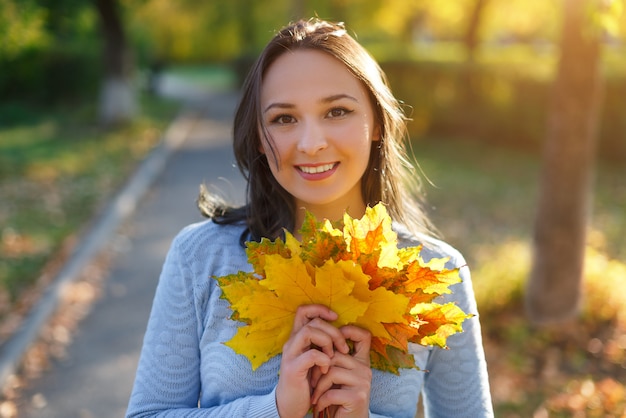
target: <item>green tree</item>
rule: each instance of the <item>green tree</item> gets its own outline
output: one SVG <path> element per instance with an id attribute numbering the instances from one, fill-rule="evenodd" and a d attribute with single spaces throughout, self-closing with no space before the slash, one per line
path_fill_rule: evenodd
<path id="1" fill-rule="evenodd" d="M 16 0 L 0 0 L 0 40 L 0 58 L 13 58 L 26 50 L 48 46 L 50 40 L 45 27 L 46 21 L 45 10 L 32 1 L 25 0 L 18 3 Z"/>
<path id="2" fill-rule="evenodd" d="M 70 101 L 74 102 L 90 96 L 94 92 L 98 76 L 97 57 L 94 51 L 98 50 L 98 41 L 95 12 L 90 1 L 84 0 L 60 0 L 56 1 L 34 0 L 0 0 L 0 87 L 0 95 L 5 100 L 14 100 L 46 104 Z"/>

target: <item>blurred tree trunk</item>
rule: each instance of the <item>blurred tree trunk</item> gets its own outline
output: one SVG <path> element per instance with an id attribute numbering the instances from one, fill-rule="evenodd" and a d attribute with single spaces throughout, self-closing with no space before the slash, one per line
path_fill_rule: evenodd
<path id="1" fill-rule="evenodd" d="M 101 29 L 104 41 L 103 59 L 104 77 L 101 89 L 100 104 L 100 121 L 106 125 L 116 124 L 131 121 L 137 114 L 137 102 L 136 93 L 132 81 L 133 62 L 131 57 L 117 0 L 94 0 L 100 20 Z"/>
<path id="2" fill-rule="evenodd" d="M 465 48 L 466 58 L 466 65 L 461 69 L 463 70 L 459 78 L 460 103 L 462 110 L 461 114 L 463 118 L 461 121 L 469 131 L 474 131 L 475 121 L 481 117 L 474 112 L 481 107 L 476 105 L 482 93 L 480 86 L 480 74 L 475 65 L 476 53 L 480 43 L 479 35 L 484 18 L 484 13 L 490 0 L 474 0 L 469 14 L 469 18 L 462 41 Z"/>
<path id="3" fill-rule="evenodd" d="M 479 45 L 479 36 L 481 25 L 483 21 L 484 13 L 489 0 L 474 0 L 473 7 L 469 15 L 469 19 L 463 40 L 466 51 L 466 58 L 469 63 L 473 63 L 475 59 L 475 55 Z"/>
<path id="4" fill-rule="evenodd" d="M 547 133 L 543 154 L 543 162 L 534 233 L 534 258 L 526 296 L 526 307 L 529 318 L 537 324 L 544 324 L 564 322 L 577 314 L 580 302 L 586 240 L 594 166 L 596 134 L 602 88 L 599 35 L 590 24 L 586 0 L 565 0 L 560 59 L 553 89 L 547 127 Z"/>

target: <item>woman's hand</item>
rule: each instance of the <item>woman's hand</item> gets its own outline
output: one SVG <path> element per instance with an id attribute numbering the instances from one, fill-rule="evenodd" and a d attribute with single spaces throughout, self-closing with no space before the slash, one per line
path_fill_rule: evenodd
<path id="1" fill-rule="evenodd" d="M 330 360 L 330 369 L 326 371 L 320 369 L 320 373 L 314 373 L 311 380 L 311 384 L 314 389 L 311 402 L 315 405 L 315 412 L 318 413 L 330 407 L 331 416 L 336 418 L 355 417 L 368 417 L 372 373 L 370 365 L 370 357 L 371 335 L 367 330 L 354 326 L 344 326 L 340 330 L 344 338 L 353 342 L 353 354 L 337 353 Z"/>
<path id="2" fill-rule="evenodd" d="M 298 308 L 290 338 L 283 347 L 279 379 L 276 391 L 276 397 L 278 412 L 281 417 L 303 417 L 311 407 L 311 397 L 310 372 L 313 367 L 318 368 L 322 374 L 327 373 L 330 369 L 333 358 L 339 355 L 348 356 L 350 349 L 346 341 L 346 337 L 342 331 L 329 323 L 337 319 L 337 314 L 323 305 L 305 305 Z M 344 364 L 344 360 L 338 363 Z"/>

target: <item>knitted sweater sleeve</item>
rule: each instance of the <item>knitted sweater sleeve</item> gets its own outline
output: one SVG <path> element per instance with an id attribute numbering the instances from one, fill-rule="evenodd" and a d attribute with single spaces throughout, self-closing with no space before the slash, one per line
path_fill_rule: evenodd
<path id="1" fill-rule="evenodd" d="M 473 318 L 465 320 L 463 324 L 463 332 L 449 337 L 447 341 L 448 349 L 432 348 L 428 361 L 423 390 L 425 414 L 428 418 L 458 417 L 479 418 L 494 416 L 490 393 L 486 362 L 484 354 L 478 313 L 469 270 L 461 254 L 451 248 L 447 248 L 447 252 L 451 254 L 450 267 L 460 267 L 460 274 L 462 282 L 451 287 L 452 293 L 446 296 L 441 303 L 453 301 L 465 312 L 475 314 Z"/>
<path id="2" fill-rule="evenodd" d="M 247 396 L 217 407 L 199 409 L 198 404 L 201 390 L 200 369 L 201 364 L 199 345 L 201 327 L 194 291 L 193 275 L 180 249 L 181 239 L 180 234 L 173 244 L 166 258 L 154 299 L 127 413 L 128 417 L 278 417 L 274 392 L 258 396 Z"/>

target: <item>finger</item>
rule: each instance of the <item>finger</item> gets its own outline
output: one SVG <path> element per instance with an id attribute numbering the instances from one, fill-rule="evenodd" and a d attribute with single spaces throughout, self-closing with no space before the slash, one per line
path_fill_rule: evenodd
<path id="1" fill-rule="evenodd" d="M 311 402 L 314 407 L 314 416 L 318 416 L 319 413 L 322 413 L 330 408 L 335 408 L 335 412 L 338 406 L 343 404 L 344 400 L 340 389 L 332 389 L 323 393 L 323 396 L 316 400 L 312 400 Z"/>
<path id="2" fill-rule="evenodd" d="M 293 358 L 282 356 L 278 382 L 276 389 L 276 401 L 279 409 L 283 416 L 303 416 L 310 407 L 311 387 L 309 383 L 309 370 L 318 368 L 324 372 L 328 371 L 332 360 L 320 350 L 308 350 Z"/>
<path id="3" fill-rule="evenodd" d="M 338 314 L 326 306 L 319 304 L 311 304 L 309 305 L 302 305 L 298 307 L 294 321 L 294 325 L 292 329 L 292 334 L 299 332 L 299 330 L 308 325 L 324 328 L 318 324 L 323 323 L 328 323 L 334 321 L 338 318 Z M 345 340 L 340 334 L 329 328 L 325 328 L 327 331 L 333 338 L 335 348 L 341 352 L 348 353 L 350 349 Z"/>
<path id="4" fill-rule="evenodd" d="M 372 376 L 370 368 L 351 356 L 338 356 L 332 360 L 333 364 L 328 373 L 321 377 L 311 396 L 311 402 L 317 411 L 323 411 L 331 405 L 339 406 L 339 411 L 349 416 L 357 411 L 366 412 L 369 408 L 369 399 L 371 391 L 371 382 Z M 347 362 L 357 366 L 355 369 L 346 369 L 335 366 L 336 361 L 338 357 L 342 357 Z"/>
<path id="5" fill-rule="evenodd" d="M 366 364 L 370 364 L 371 334 L 369 331 L 359 327 L 350 325 L 347 325 L 339 329 L 345 339 L 353 342 L 353 356 Z"/>
<path id="6" fill-rule="evenodd" d="M 315 318 L 302 329 L 309 328 L 312 330 L 318 330 L 324 332 L 331 339 L 331 343 L 324 347 L 318 347 L 331 356 L 334 352 L 333 348 L 340 352 L 346 354 L 350 352 L 350 348 L 342 332 L 333 325 L 319 318 Z"/>
<path id="7" fill-rule="evenodd" d="M 322 395 L 323 395 L 333 388 L 338 388 L 340 384 L 338 383 L 344 381 L 349 377 L 345 376 L 350 372 L 346 369 L 336 367 L 332 367 L 326 372 L 328 373 L 321 374 L 319 379 L 317 383 L 313 388 L 313 392 L 311 395 L 311 404 L 317 404 Z"/>
<path id="8" fill-rule="evenodd" d="M 310 348 L 311 344 L 315 345 L 329 356 L 332 356 L 335 348 L 339 351 L 345 353 L 349 353 L 349 347 L 342 333 L 333 325 L 327 321 L 333 318 L 336 318 L 336 314 L 332 311 L 322 305 L 304 305 L 299 308 L 294 321 L 294 325 L 290 339 L 298 339 L 301 343 L 297 349 L 303 351 Z M 320 334 L 316 330 L 324 332 L 331 340 L 326 339 L 324 335 Z M 313 316 L 318 314 L 325 314 L 321 316 Z"/>
<path id="9" fill-rule="evenodd" d="M 369 410 L 369 394 L 364 391 L 348 391 L 341 389 L 331 389 L 323 394 L 323 395 L 314 406 L 314 414 L 317 414 L 330 408 L 335 411 L 335 415 L 348 416 L 368 416 L 362 414 L 367 414 Z"/>
<path id="10" fill-rule="evenodd" d="M 337 319 L 338 315 L 327 307 L 319 304 L 312 304 L 310 305 L 303 305 L 299 306 L 296 312 L 292 333 L 296 333 L 313 319 L 318 318 L 331 322 Z"/>
<path id="11" fill-rule="evenodd" d="M 345 353 L 349 351 L 349 347 L 342 333 L 334 326 L 318 318 L 316 318 L 303 327 L 286 342 L 283 348 L 283 355 L 294 357 L 312 348 L 318 349 L 330 357 L 335 356 L 335 348 L 340 352 Z"/>
<path id="12" fill-rule="evenodd" d="M 332 363 L 330 357 L 318 350 L 309 350 L 302 354 L 295 360 L 294 365 L 296 369 L 303 370 L 319 369 L 321 376 L 328 372 Z"/>
<path id="13" fill-rule="evenodd" d="M 312 389 L 315 389 L 320 379 L 323 375 L 322 369 L 320 367 L 316 366 L 317 367 L 313 367 L 310 371 L 310 385 Z M 328 373 L 328 368 L 324 371 Z"/>
<path id="14" fill-rule="evenodd" d="M 324 393 L 337 387 L 344 389 L 361 391 L 369 393 L 372 377 L 372 371 L 369 364 L 353 356 L 338 353 L 331 360 L 331 368 L 327 373 L 320 375 L 314 387 L 311 399 L 312 403 L 317 403 Z"/>
<path id="15" fill-rule="evenodd" d="M 310 372 L 312 368 L 318 368 L 320 375 L 328 372 L 331 365 L 331 358 L 319 350 L 309 350 L 296 357 L 288 359 L 285 357 L 281 360 L 280 379 L 287 380 L 295 379 L 302 382 L 306 381 L 307 386 L 309 386 Z"/>

